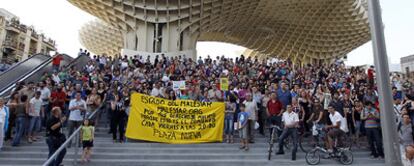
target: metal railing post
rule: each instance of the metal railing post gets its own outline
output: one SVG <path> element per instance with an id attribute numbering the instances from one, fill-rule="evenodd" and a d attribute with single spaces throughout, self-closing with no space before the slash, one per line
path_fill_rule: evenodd
<path id="1" fill-rule="evenodd" d="M 74 136 L 75 142 L 75 147 L 74 151 L 75 150 L 73 158 L 74 158 L 73 161 L 73 165 L 77 165 L 77 162 L 79 150 L 79 138 L 80 136 L 78 131 L 75 137 Z"/>

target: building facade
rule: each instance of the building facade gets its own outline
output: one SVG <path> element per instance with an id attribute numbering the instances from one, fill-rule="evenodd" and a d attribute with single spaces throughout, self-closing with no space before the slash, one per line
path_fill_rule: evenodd
<path id="1" fill-rule="evenodd" d="M 0 9 L 0 62 L 3 63 L 10 64 L 16 61 L 27 59 L 29 56 L 40 53 L 47 54 L 51 51 L 56 51 L 56 46 L 55 41 L 47 37 L 43 34 L 38 34 L 33 27 L 25 25 L 19 22 L 19 18 L 11 13 L 4 9 Z"/>
<path id="2" fill-rule="evenodd" d="M 130 50 L 145 53 L 188 53 L 191 58 L 196 56 L 195 50 L 197 41 L 215 41 L 236 44 L 258 52 L 263 55 L 268 55 L 283 59 L 289 59 L 297 63 L 309 63 L 322 60 L 330 61 L 341 57 L 370 40 L 367 7 L 367 0 L 121 0 L 67 0 L 78 7 L 121 30 L 124 38 L 123 50 Z"/>
<path id="3" fill-rule="evenodd" d="M 412 78 L 413 77 L 410 77 L 414 75 L 414 54 L 412 55 L 408 55 L 410 56 L 403 57 L 400 59 L 401 69 L 402 73 L 407 76 Z"/>

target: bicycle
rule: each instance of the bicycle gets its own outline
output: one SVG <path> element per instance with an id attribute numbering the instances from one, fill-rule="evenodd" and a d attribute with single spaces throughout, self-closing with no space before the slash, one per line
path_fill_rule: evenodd
<path id="1" fill-rule="evenodd" d="M 324 132 L 323 128 L 318 128 L 316 122 L 313 122 L 313 126 L 315 126 L 316 127 L 312 127 L 311 138 L 310 140 L 306 140 L 304 134 L 302 134 L 299 138 L 299 146 L 304 153 L 306 153 L 308 152 L 317 146 L 324 146 L 324 142 L 325 143 L 323 138 L 325 137 L 326 132 Z M 352 137 L 348 135 L 348 133 L 341 138 L 342 140 L 342 147 L 351 149 L 353 144 L 352 141 Z M 325 133 L 325 134 L 321 136 L 322 133 Z"/>
<path id="2" fill-rule="evenodd" d="M 312 150 L 306 153 L 305 157 L 307 164 L 312 165 L 316 165 L 320 163 L 321 154 L 319 153 L 321 152 L 325 154 L 328 154 L 328 158 L 326 159 L 334 158 L 332 159 L 337 159 L 341 164 L 346 165 L 351 165 L 353 162 L 353 155 L 351 151 L 347 148 L 334 148 L 333 152 L 328 152 L 328 150 L 324 148 L 317 146 Z"/>
<path id="3" fill-rule="evenodd" d="M 337 149 L 338 141 L 342 138 L 336 138 L 335 141 L 334 145 L 333 152 L 329 152 L 326 148 L 324 148 L 318 144 L 316 144 L 316 147 L 306 153 L 305 157 L 306 161 L 309 165 L 316 165 L 320 163 L 320 157 L 321 159 L 320 152 L 321 152 L 328 155 L 327 159 L 333 158 L 339 160 L 339 162 L 343 164 L 344 165 L 349 165 L 353 163 L 353 155 L 351 150 L 350 149 L 352 142 L 349 142 L 345 143 L 344 141 L 340 141 L 342 142 L 342 147 L 338 148 Z M 345 133 L 343 137 L 347 138 Z M 326 135 L 325 138 L 327 137 Z"/>
<path id="4" fill-rule="evenodd" d="M 272 125 L 270 126 L 271 130 L 269 142 L 268 156 L 268 160 L 271 160 L 271 158 L 273 150 L 273 146 L 276 141 L 277 141 L 279 136 L 278 137 L 278 132 L 282 132 L 283 130 L 283 129 L 276 125 Z M 288 138 L 284 140 L 284 146 L 286 149 L 290 149 L 289 143 L 290 141 Z"/>

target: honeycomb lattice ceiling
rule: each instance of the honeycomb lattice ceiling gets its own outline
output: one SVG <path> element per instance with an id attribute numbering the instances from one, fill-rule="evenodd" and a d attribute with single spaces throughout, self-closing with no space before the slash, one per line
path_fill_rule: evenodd
<path id="1" fill-rule="evenodd" d="M 126 31 L 139 28 L 137 23 L 167 23 L 178 22 L 180 30 L 189 29 L 191 33 L 199 33 L 198 41 L 217 41 L 231 43 L 246 47 L 259 53 L 284 59 L 288 58 L 294 61 L 307 62 L 314 60 L 325 59 L 323 60 L 344 56 L 349 52 L 370 40 L 370 35 L 367 14 L 366 0 L 68 0 L 69 2 L 121 30 Z"/>
<path id="2" fill-rule="evenodd" d="M 96 54 L 100 54 L 115 55 L 119 54 L 123 46 L 123 38 L 120 30 L 99 20 L 95 20 L 87 23 L 80 29 L 79 34 L 79 39 L 83 46 L 91 52 Z"/>

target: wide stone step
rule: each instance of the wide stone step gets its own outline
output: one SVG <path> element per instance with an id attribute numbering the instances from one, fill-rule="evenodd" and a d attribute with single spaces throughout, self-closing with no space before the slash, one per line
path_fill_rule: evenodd
<path id="1" fill-rule="evenodd" d="M 273 152 L 272 161 L 267 161 L 267 155 L 269 146 L 268 142 L 269 138 L 256 134 L 255 143 L 250 145 L 250 150 L 247 152 L 239 149 L 239 141 L 237 133 L 234 144 L 220 143 L 182 144 L 169 144 L 148 142 L 136 140 L 128 140 L 128 142 L 123 144 L 112 142 L 112 135 L 107 133 L 108 129 L 100 127 L 95 136 L 92 159 L 91 163 L 83 164 L 89 166 L 158 166 L 162 165 L 169 166 L 249 166 L 254 165 L 259 166 L 290 165 L 307 165 L 305 161 L 305 154 L 298 147 L 297 161 L 291 161 L 291 150 L 285 150 L 286 155 L 274 155 L 278 148 L 277 143 L 275 143 Z M 26 140 L 22 140 L 21 146 L 17 147 L 11 147 L 9 141 L 0 153 L 0 166 L 37 166 L 43 164 L 46 160 L 48 154 L 48 150 L 44 136 L 42 139 L 29 145 Z M 362 148 L 353 148 L 354 161 L 353 165 L 361 165 L 380 166 L 384 165 L 384 160 L 370 159 L 368 148 Z M 64 165 L 73 165 L 74 158 L 79 159 L 82 152 L 82 148 L 78 148 L 78 155 L 75 155 L 74 142 L 71 148 L 67 148 L 67 155 L 65 156 Z M 341 165 L 338 161 L 330 159 L 321 159 L 321 165 Z M 366 141 L 361 141 L 364 147 L 368 145 Z"/>
<path id="2" fill-rule="evenodd" d="M 146 149 L 140 150 L 126 152 L 122 153 L 110 151 L 93 150 L 93 158 L 112 158 L 116 159 L 125 158 L 144 159 L 155 158 L 163 158 L 167 159 L 172 158 L 185 158 L 187 159 L 196 158 L 200 159 L 205 158 L 224 158 L 222 159 L 229 158 L 264 158 L 268 155 L 267 151 L 260 150 L 256 150 L 258 149 L 246 151 L 242 150 L 224 151 L 217 151 L 214 153 L 202 150 L 198 151 L 194 151 L 190 150 L 179 152 L 172 153 L 172 151 L 166 150 L 156 150 Z M 46 158 L 48 153 L 47 151 L 42 152 L 36 151 L 22 151 L 20 152 L 15 151 L 11 152 L 4 152 L 0 153 L 0 157 L 21 158 Z M 369 157 L 369 152 L 353 152 L 354 158 L 362 158 Z M 75 150 L 68 150 L 66 156 L 73 156 Z M 297 152 L 297 157 L 304 157 L 305 153 L 301 152 Z M 280 155 L 281 157 L 286 156 L 290 156 L 290 151 L 286 151 L 286 155 Z M 78 155 L 82 152 L 78 151 Z"/>
<path id="3" fill-rule="evenodd" d="M 157 166 L 161 165 L 166 166 L 211 166 L 211 165 L 218 166 L 248 166 L 255 165 L 260 166 L 289 165 L 298 165 L 302 166 L 307 165 L 305 159 L 299 159 L 299 157 L 297 161 L 292 161 L 289 159 L 285 159 L 275 158 L 269 162 L 267 159 L 248 159 L 244 160 L 236 159 L 209 159 L 205 160 L 195 159 L 184 160 L 176 159 L 161 159 L 157 160 L 151 159 L 92 159 L 92 162 L 83 165 L 94 166 Z M 1 166 L 8 165 L 40 165 L 44 163 L 44 159 L 32 158 L 13 159 L 8 159 L 0 158 L 4 162 L 0 163 Z M 384 160 L 370 159 L 366 159 L 364 160 L 354 160 L 353 166 L 354 165 L 384 166 Z M 321 165 L 341 165 L 338 161 L 331 159 L 321 159 Z M 73 159 L 66 158 L 64 161 L 64 165 L 73 165 Z"/>

